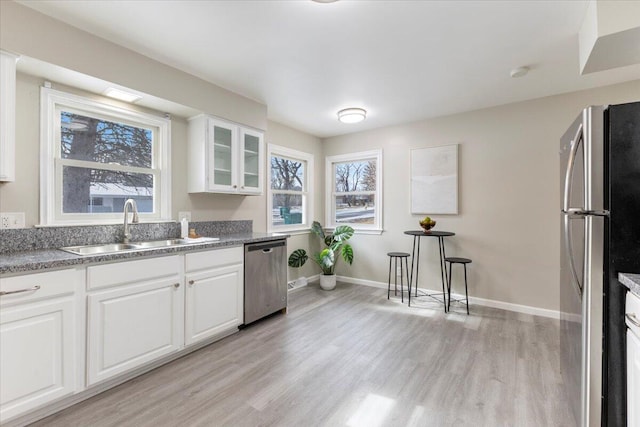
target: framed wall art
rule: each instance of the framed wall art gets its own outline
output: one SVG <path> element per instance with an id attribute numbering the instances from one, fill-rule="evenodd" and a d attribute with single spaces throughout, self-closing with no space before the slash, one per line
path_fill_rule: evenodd
<path id="1" fill-rule="evenodd" d="M 411 150 L 411 214 L 458 214 L 458 144 L 444 146 L 415 149 Z"/>

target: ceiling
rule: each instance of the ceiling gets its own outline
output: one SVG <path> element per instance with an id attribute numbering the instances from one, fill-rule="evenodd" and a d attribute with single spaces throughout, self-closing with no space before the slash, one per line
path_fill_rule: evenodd
<path id="1" fill-rule="evenodd" d="M 640 74 L 640 64 L 584 75 L 579 74 L 578 35 L 587 7 L 587 0 L 551 1 L 341 1 L 323 4 L 308 0 L 286 1 L 136 1 L 24 1 L 20 3 L 79 28 L 267 105 L 269 118 L 320 137 L 332 136 L 637 79 Z M 368 118 L 360 124 L 342 124 L 337 121 L 336 111 L 353 106 L 368 109 Z M 509 76 L 510 69 L 526 65 L 532 69 L 527 76 L 514 79 Z"/>

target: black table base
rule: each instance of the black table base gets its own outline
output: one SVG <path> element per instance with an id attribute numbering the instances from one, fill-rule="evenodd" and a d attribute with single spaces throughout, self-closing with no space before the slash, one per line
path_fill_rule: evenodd
<path id="1" fill-rule="evenodd" d="M 411 270 L 409 280 L 409 306 L 411 306 L 411 287 L 415 285 L 415 294 L 414 298 L 423 297 L 429 297 L 444 305 L 444 311 L 447 312 L 447 299 L 446 286 L 447 268 L 444 261 L 446 255 L 444 241 L 444 237 L 454 236 L 456 233 L 443 231 L 431 231 L 427 233 L 423 231 L 406 231 L 403 233 L 414 237 L 413 244 Z M 439 253 L 441 273 L 442 293 L 418 293 L 419 264 L 420 252 L 420 237 L 434 237 L 438 238 Z M 442 296 L 442 300 L 439 299 L 438 296 Z M 414 274 L 414 267 L 415 269 L 415 277 Z"/>

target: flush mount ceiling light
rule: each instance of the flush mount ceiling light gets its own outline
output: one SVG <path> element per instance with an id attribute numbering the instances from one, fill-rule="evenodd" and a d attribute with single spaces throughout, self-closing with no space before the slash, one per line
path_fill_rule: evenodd
<path id="1" fill-rule="evenodd" d="M 113 88 L 107 88 L 103 93 L 103 94 L 112 98 L 127 102 L 134 103 L 142 98 L 142 97 L 132 93 L 117 89 Z"/>
<path id="2" fill-rule="evenodd" d="M 343 123 L 357 123 L 365 120 L 366 116 L 366 110 L 359 108 L 345 108 L 347 109 L 340 110 L 337 114 L 339 121 Z"/>
<path id="3" fill-rule="evenodd" d="M 510 75 L 513 78 L 523 77 L 524 76 L 529 72 L 530 68 L 526 66 L 522 66 L 522 67 L 515 68 L 511 70 Z"/>

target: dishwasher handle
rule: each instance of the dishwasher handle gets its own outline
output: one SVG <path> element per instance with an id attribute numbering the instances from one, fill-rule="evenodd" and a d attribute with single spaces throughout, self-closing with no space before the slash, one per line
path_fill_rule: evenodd
<path id="1" fill-rule="evenodd" d="M 255 244 L 247 245 L 247 251 L 250 252 L 257 251 L 261 251 L 265 253 L 269 253 L 273 251 L 273 248 L 281 247 L 286 245 L 286 240 L 279 240 L 279 241 L 264 243 L 266 244 Z"/>

